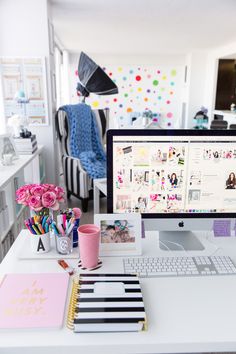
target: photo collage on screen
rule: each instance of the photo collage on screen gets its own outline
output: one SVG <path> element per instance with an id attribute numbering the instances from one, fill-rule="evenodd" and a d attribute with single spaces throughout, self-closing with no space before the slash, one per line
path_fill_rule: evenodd
<path id="1" fill-rule="evenodd" d="M 126 212 L 156 213 L 169 211 L 176 212 L 184 209 L 184 190 L 186 182 L 186 160 L 185 162 L 187 143 L 164 143 L 160 144 L 153 142 L 130 143 L 132 144 L 120 143 L 114 146 L 114 176 L 113 180 L 114 186 L 114 212 Z"/>
<path id="2" fill-rule="evenodd" d="M 236 207 L 236 142 L 204 141 L 164 141 L 160 142 L 150 141 L 119 141 L 113 145 L 113 212 L 122 213 L 138 212 L 145 213 L 198 213 L 233 212 Z"/>

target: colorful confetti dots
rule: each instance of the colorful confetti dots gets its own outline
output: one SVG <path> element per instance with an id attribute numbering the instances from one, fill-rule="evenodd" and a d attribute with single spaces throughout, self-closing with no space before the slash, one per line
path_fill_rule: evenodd
<path id="1" fill-rule="evenodd" d="M 124 76 L 123 79 L 125 82 L 127 79 L 127 77 Z"/>
<path id="2" fill-rule="evenodd" d="M 118 72 L 122 72 L 123 68 L 122 70 L 122 67 L 118 67 Z"/>
<path id="3" fill-rule="evenodd" d="M 75 75 L 78 76 L 78 70 L 75 70 Z"/>
<path id="4" fill-rule="evenodd" d="M 113 101 L 116 102 L 117 102 L 117 98 L 114 98 Z"/>
<path id="5" fill-rule="evenodd" d="M 170 95 L 174 95 L 172 94 L 175 92 L 171 91 L 169 93 Z"/>
<path id="6" fill-rule="evenodd" d="M 123 106 L 123 104 L 120 104 L 119 107 L 122 108 Z"/>
<path id="7" fill-rule="evenodd" d="M 138 92 L 142 92 L 142 88 L 140 87 L 136 90 L 138 90 Z"/>
<path id="8" fill-rule="evenodd" d="M 166 103 L 169 104 L 171 103 L 170 100 L 167 100 Z"/>
<path id="9" fill-rule="evenodd" d="M 112 76 L 112 72 L 109 72 L 109 76 Z"/>
<path id="10" fill-rule="evenodd" d="M 151 75 L 149 74 L 148 73 L 147 78 L 151 78 Z"/>
<path id="11" fill-rule="evenodd" d="M 132 69 L 128 72 L 131 74 L 133 74 L 133 70 Z"/>
<path id="12" fill-rule="evenodd" d="M 128 107 L 127 109 L 127 113 L 129 113 L 133 111 L 131 107 Z"/>
<path id="13" fill-rule="evenodd" d="M 162 78 L 162 80 L 166 80 L 167 76 L 166 78 L 165 74 Z"/>
<path id="14" fill-rule="evenodd" d="M 159 82 L 158 80 L 154 80 L 153 83 L 154 86 L 156 86 L 160 83 Z"/>
<path id="15" fill-rule="evenodd" d="M 152 91 L 149 89 L 147 89 L 147 93 L 150 93 Z"/>
<path id="16" fill-rule="evenodd" d="M 172 86 L 174 86 L 175 83 L 173 81 L 169 84 Z"/>
<path id="17" fill-rule="evenodd" d="M 171 123 L 170 122 L 166 125 L 171 126 Z"/>
<path id="18" fill-rule="evenodd" d="M 160 74 L 162 72 L 159 70 L 157 70 L 157 74 Z"/>
<path id="19" fill-rule="evenodd" d="M 99 102 L 97 101 L 93 101 L 92 104 L 93 107 L 96 108 L 99 106 Z"/>
<path id="20" fill-rule="evenodd" d="M 158 96 L 158 100 L 161 100 L 163 98 L 160 96 Z"/>
<path id="21" fill-rule="evenodd" d="M 139 75 L 136 76 L 136 81 L 140 81 L 141 80 L 141 76 Z"/>
<path id="22" fill-rule="evenodd" d="M 168 112 L 167 115 L 168 118 L 172 118 L 173 114 L 170 112 Z"/>
<path id="23" fill-rule="evenodd" d="M 177 73 L 175 69 L 171 70 L 171 76 L 176 76 Z"/>
<path id="24" fill-rule="evenodd" d="M 144 101 L 147 102 L 148 100 L 147 96 L 146 98 L 145 96 Z"/>
<path id="25" fill-rule="evenodd" d="M 128 97 L 128 94 L 126 93 L 125 92 L 124 97 Z"/>

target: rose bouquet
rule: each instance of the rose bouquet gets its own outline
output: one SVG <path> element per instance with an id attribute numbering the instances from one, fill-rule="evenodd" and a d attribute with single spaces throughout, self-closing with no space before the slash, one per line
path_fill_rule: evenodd
<path id="1" fill-rule="evenodd" d="M 63 188 L 52 184 L 30 184 L 20 187 L 16 192 L 16 200 L 18 204 L 22 204 L 28 206 L 32 210 L 39 214 L 48 214 L 50 209 L 54 211 L 59 210 L 59 203 L 64 202 L 64 195 L 65 193 Z"/>

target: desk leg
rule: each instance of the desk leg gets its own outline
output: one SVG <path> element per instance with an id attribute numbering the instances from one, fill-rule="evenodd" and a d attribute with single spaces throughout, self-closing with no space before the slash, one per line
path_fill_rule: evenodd
<path id="1" fill-rule="evenodd" d="M 99 214 L 100 210 L 100 191 L 98 187 L 97 188 L 96 184 L 94 184 L 94 214 Z"/>

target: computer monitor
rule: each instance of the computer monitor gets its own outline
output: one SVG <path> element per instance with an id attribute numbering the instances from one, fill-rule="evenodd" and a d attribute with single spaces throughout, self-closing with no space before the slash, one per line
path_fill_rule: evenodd
<path id="1" fill-rule="evenodd" d="M 107 163 L 108 213 L 127 213 L 140 212 L 145 222 L 145 230 L 158 230 L 162 249 L 191 249 L 200 250 L 204 248 L 191 230 L 212 229 L 213 220 L 220 218 L 236 218 L 236 131 L 230 130 L 215 131 L 211 130 L 135 130 L 108 130 L 107 135 Z"/>

